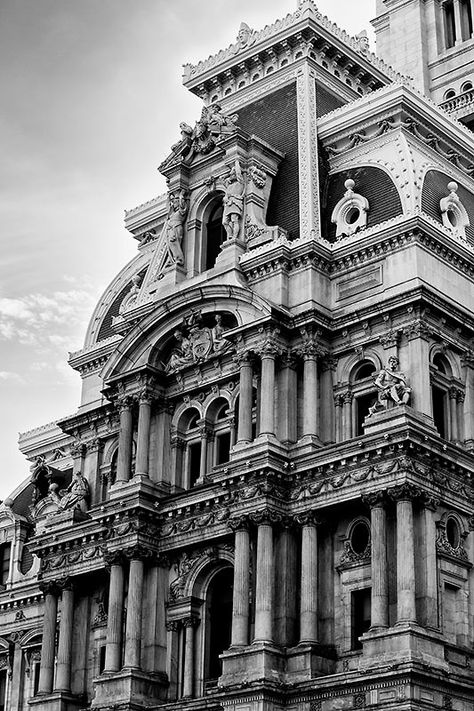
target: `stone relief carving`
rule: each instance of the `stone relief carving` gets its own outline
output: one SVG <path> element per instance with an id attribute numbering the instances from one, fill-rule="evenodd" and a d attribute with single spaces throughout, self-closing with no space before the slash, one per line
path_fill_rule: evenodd
<path id="1" fill-rule="evenodd" d="M 245 184 L 239 161 L 237 159 L 225 180 L 225 190 L 223 200 L 223 225 L 226 231 L 228 240 L 238 239 L 241 231 L 244 200 Z"/>
<path id="2" fill-rule="evenodd" d="M 127 293 L 122 302 L 119 309 L 119 315 L 121 315 L 134 304 L 137 300 L 142 280 L 141 276 L 137 274 L 132 277 L 132 285 L 129 292 Z"/>
<path id="3" fill-rule="evenodd" d="M 395 356 L 391 356 L 385 368 L 382 368 L 375 379 L 374 383 L 378 391 L 378 396 L 377 401 L 369 410 L 369 414 L 373 414 L 378 411 L 388 408 L 390 401 L 396 405 L 407 404 L 410 399 L 411 389 L 408 385 L 406 375 L 399 370 L 399 359 Z"/>
<path id="4" fill-rule="evenodd" d="M 183 320 L 182 325 L 174 331 L 174 337 L 177 343 L 170 357 L 165 369 L 168 372 L 173 372 L 188 365 L 199 363 L 212 356 L 233 348 L 232 344 L 223 337 L 222 315 L 215 314 L 215 324 L 212 328 L 204 327 L 201 312 L 194 311 Z"/>
<path id="5" fill-rule="evenodd" d="M 50 486 L 52 482 L 52 471 L 50 466 L 46 462 L 44 457 L 38 456 L 32 470 L 31 482 L 33 486 L 32 505 L 34 506 L 40 499 L 44 498 L 48 495 Z"/>

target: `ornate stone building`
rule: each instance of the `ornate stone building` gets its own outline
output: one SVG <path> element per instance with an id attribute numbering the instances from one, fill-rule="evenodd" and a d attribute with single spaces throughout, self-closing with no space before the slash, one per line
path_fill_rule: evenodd
<path id="1" fill-rule="evenodd" d="M 375 24 L 382 54 L 416 76 L 409 80 L 371 53 L 363 34 L 353 39 L 320 14 L 311 0 L 303 0 L 293 13 L 258 32 L 243 24 L 233 45 L 184 71 L 184 85 L 203 100 L 202 116 L 193 127 L 181 122 L 180 135 L 160 169 L 168 182 L 168 194 L 126 212 L 126 226 L 137 243 L 137 255 L 107 288 L 91 319 L 83 349 L 69 358 L 84 384 L 76 414 L 21 436 L 20 445 L 33 470 L 0 509 L 0 708 L 11 711 L 131 710 L 156 708 L 249 711 L 441 710 L 470 711 L 473 707 L 474 576 L 473 496 L 474 442 L 474 137 L 456 118 L 459 94 L 469 104 L 472 63 L 462 64 L 472 51 L 470 2 L 379 2 Z M 441 95 L 447 85 L 455 87 L 456 101 L 438 106 Z M 445 71 L 447 61 L 457 60 L 456 78 Z M 399 35 L 403 16 L 412 40 Z"/>

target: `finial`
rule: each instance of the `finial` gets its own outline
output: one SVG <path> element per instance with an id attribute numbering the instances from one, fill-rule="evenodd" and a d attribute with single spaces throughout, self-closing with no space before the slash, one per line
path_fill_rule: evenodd
<path id="1" fill-rule="evenodd" d="M 347 179 L 344 184 L 347 191 L 348 191 L 352 192 L 355 186 L 355 181 L 351 179 Z"/>
<path id="2" fill-rule="evenodd" d="M 451 181 L 447 186 L 449 191 L 452 193 L 457 193 L 458 188 L 458 184 L 454 181 Z"/>

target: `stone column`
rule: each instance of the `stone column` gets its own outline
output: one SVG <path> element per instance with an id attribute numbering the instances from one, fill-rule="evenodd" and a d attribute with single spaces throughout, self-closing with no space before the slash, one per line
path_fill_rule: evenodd
<path id="1" fill-rule="evenodd" d="M 208 443 L 210 435 L 212 435 L 212 431 L 204 424 L 200 428 L 201 438 L 200 467 L 199 479 L 203 481 L 205 477 L 207 472 L 208 450 Z"/>
<path id="2" fill-rule="evenodd" d="M 167 635 L 166 656 L 166 670 L 169 682 L 168 696 L 169 700 L 176 700 L 178 693 L 178 672 L 179 650 L 179 625 L 178 621 L 168 621 L 166 624 Z"/>
<path id="3" fill-rule="evenodd" d="M 19 641 L 23 634 L 21 633 L 14 633 L 10 636 L 14 642 L 14 644 L 12 678 L 12 685 L 10 697 L 10 711 L 20 711 L 23 707 L 23 700 L 26 689 L 23 689 L 24 671 L 23 650 Z"/>
<path id="4" fill-rule="evenodd" d="M 183 468 L 184 453 L 186 448 L 186 441 L 178 435 L 177 431 L 173 427 L 171 434 L 170 444 L 171 452 L 171 466 L 172 470 L 171 479 L 171 484 L 174 490 L 177 488 L 184 488 L 185 484 L 185 478 Z"/>
<path id="5" fill-rule="evenodd" d="M 274 575 L 273 546 L 273 533 L 272 522 L 278 518 L 274 513 L 268 510 L 263 510 L 252 515 L 252 519 L 258 524 L 257 544 L 256 583 L 255 608 L 255 632 L 254 641 L 262 641 L 269 642 L 273 641 L 273 609 L 275 580 Z"/>
<path id="6" fill-rule="evenodd" d="M 294 354 L 289 351 L 283 354 L 280 361 L 280 367 L 276 381 L 277 403 L 276 413 L 277 417 L 276 427 L 277 437 L 282 443 L 287 444 L 297 442 L 297 375 L 296 370 L 297 364 L 297 360 Z"/>
<path id="7" fill-rule="evenodd" d="M 438 593 L 436 541 L 437 535 L 435 519 L 435 512 L 439 505 L 439 500 L 427 495 L 423 495 L 422 500 L 423 506 L 422 513 L 423 535 L 424 550 L 423 583 L 424 613 L 424 624 L 428 627 L 436 629 L 439 627 L 438 610 Z"/>
<path id="8" fill-rule="evenodd" d="M 237 443 L 246 443 L 252 441 L 252 392 L 253 370 L 249 352 L 239 354 L 236 358 L 239 365 L 240 391 L 239 400 L 238 424 Z"/>
<path id="9" fill-rule="evenodd" d="M 119 402 L 120 410 L 120 419 L 119 444 L 117 470 L 117 482 L 126 482 L 130 479 L 131 473 L 132 451 L 133 431 L 132 402 L 131 398 L 125 397 Z"/>
<path id="10" fill-rule="evenodd" d="M 335 414 L 335 437 L 337 443 L 343 441 L 342 413 L 343 407 L 343 397 L 340 393 L 334 396 Z"/>
<path id="11" fill-rule="evenodd" d="M 462 18 L 461 11 L 460 0 L 454 0 L 453 4 L 454 8 L 455 30 L 455 38 L 456 36 L 455 44 L 458 45 L 463 42 L 462 35 Z"/>
<path id="12" fill-rule="evenodd" d="M 325 355 L 320 361 L 320 429 L 319 433 L 320 439 L 324 442 L 336 442 L 335 410 L 334 389 L 334 373 L 337 367 L 337 360 L 329 355 Z"/>
<path id="13" fill-rule="evenodd" d="M 343 394 L 342 422 L 342 439 L 344 440 L 351 439 L 352 435 L 352 406 L 353 396 L 352 392 L 348 391 Z"/>
<path id="14" fill-rule="evenodd" d="M 373 492 L 362 499 L 370 506 L 371 514 L 371 612 L 371 629 L 385 628 L 389 626 L 388 591 L 387 537 L 385 492 Z"/>
<path id="15" fill-rule="evenodd" d="M 72 581 L 68 580 L 62 586 L 62 599 L 59 632 L 59 637 L 57 659 L 56 680 L 55 689 L 59 691 L 70 692 L 71 688 L 72 639 L 73 631 L 74 601 L 74 594 Z"/>
<path id="16" fill-rule="evenodd" d="M 463 410 L 464 436 L 464 442 L 468 450 L 474 450 L 474 351 L 470 350 L 464 354 L 461 361 L 462 362 L 465 387 L 465 393 Z"/>
<path id="17" fill-rule="evenodd" d="M 122 639 L 123 618 L 124 606 L 124 579 L 123 560 L 121 552 L 116 551 L 105 556 L 105 560 L 110 566 L 109 597 L 107 633 L 106 643 L 105 672 L 116 672 L 121 669 Z"/>
<path id="18" fill-rule="evenodd" d="M 55 643 L 57 616 L 58 598 L 59 591 L 55 582 L 48 582 L 40 585 L 45 597 L 43 624 L 43 631 L 41 651 L 41 660 L 38 690 L 38 694 L 51 694 L 53 687 L 55 648 Z"/>
<path id="19" fill-rule="evenodd" d="M 229 525 L 235 532 L 235 550 L 234 573 L 233 600 L 232 627 L 231 646 L 246 646 L 249 642 L 249 587 L 250 557 L 249 534 L 249 522 L 247 517 L 242 516 L 234 518 L 229 521 Z"/>
<path id="20" fill-rule="evenodd" d="M 413 485 L 407 483 L 396 487 L 389 492 L 396 502 L 397 530 L 396 540 L 397 544 L 397 623 L 416 622 L 416 596 L 415 573 L 415 553 L 413 501 L 418 492 Z"/>
<path id="21" fill-rule="evenodd" d="M 430 333 L 428 327 L 422 321 L 418 320 L 413 322 L 403 330 L 408 340 L 408 361 L 406 370 L 402 365 L 401 369 L 409 373 L 409 384 L 412 389 L 410 405 L 420 412 L 432 417 L 431 389 L 430 380 L 429 355 L 429 341 Z M 400 356 L 402 358 L 404 349 L 400 349 Z"/>
<path id="22" fill-rule="evenodd" d="M 315 644 L 318 640 L 318 536 L 317 527 L 319 522 L 314 512 L 310 512 L 298 515 L 297 520 L 302 526 L 301 537 L 301 591 L 300 614 L 300 643 Z"/>
<path id="23" fill-rule="evenodd" d="M 149 477 L 149 459 L 150 437 L 151 410 L 152 400 L 151 392 L 145 391 L 140 394 L 139 401 L 139 412 L 138 421 L 137 444 L 136 461 L 135 472 L 136 476 L 140 476 Z"/>
<path id="24" fill-rule="evenodd" d="M 95 438 L 87 442 L 87 453 L 84 465 L 84 475 L 90 484 L 91 494 L 91 498 L 90 505 L 93 506 L 101 500 L 102 494 L 101 460 L 104 442 L 98 438 Z"/>
<path id="25" fill-rule="evenodd" d="M 143 602 L 144 572 L 144 558 L 149 552 L 137 546 L 125 551 L 126 556 L 130 558 L 129 573 L 128 598 L 125 637 L 124 667 L 129 668 L 140 669 L 141 665 L 142 614 Z"/>
<path id="26" fill-rule="evenodd" d="M 184 665 L 183 686 L 183 697 L 188 698 L 192 698 L 194 695 L 194 675 L 195 633 L 195 629 L 200 620 L 194 617 L 190 617 L 183 620 L 183 624 L 185 631 Z"/>
<path id="27" fill-rule="evenodd" d="M 265 348 L 261 354 L 261 399 L 260 422 L 260 435 L 265 434 L 274 434 L 275 430 L 274 419 L 274 401 L 275 379 L 275 360 L 276 354 L 274 350 L 270 348 Z"/>
<path id="28" fill-rule="evenodd" d="M 303 436 L 319 437 L 319 402 L 317 361 L 318 353 L 316 347 L 312 342 L 304 345 L 303 352 L 304 363 L 303 368 Z"/>
<path id="29" fill-rule="evenodd" d="M 457 442 L 459 438 L 458 427 L 457 400 L 457 392 L 458 392 L 456 387 L 451 387 L 449 390 L 450 416 L 450 422 L 451 426 L 450 437 L 451 441 Z"/>

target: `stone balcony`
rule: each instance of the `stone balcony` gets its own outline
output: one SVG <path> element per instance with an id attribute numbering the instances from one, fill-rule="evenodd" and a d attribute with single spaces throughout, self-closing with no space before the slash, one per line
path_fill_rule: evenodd
<path id="1" fill-rule="evenodd" d="M 450 115 L 459 120 L 464 119 L 474 114 L 474 88 L 461 94 L 441 103 L 440 107 L 444 109 Z"/>

